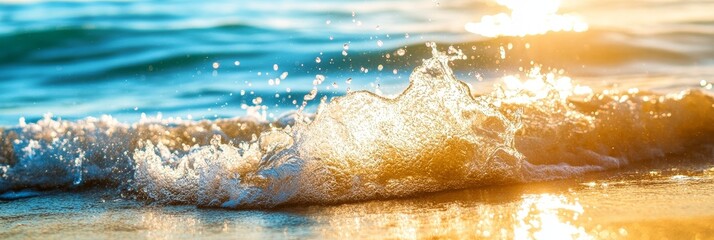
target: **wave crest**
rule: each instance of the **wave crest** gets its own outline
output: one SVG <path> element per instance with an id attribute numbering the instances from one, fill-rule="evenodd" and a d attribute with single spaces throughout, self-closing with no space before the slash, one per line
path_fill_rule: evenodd
<path id="1" fill-rule="evenodd" d="M 714 113 L 714 98 L 698 91 L 690 91 L 664 96 L 642 91 L 583 93 L 567 79 L 558 79 L 549 74 L 531 74 L 526 82 L 509 82 L 492 93 L 473 97 L 468 86 L 454 77 L 448 64 L 462 55 L 449 56 L 434 50 L 433 56 L 412 72 L 409 88 L 394 98 L 385 98 L 366 91 L 354 92 L 322 105 L 314 117 L 299 113 L 287 116 L 274 124 L 249 118 L 223 119 L 215 121 L 185 122 L 179 119 L 145 119 L 132 125 L 120 123 L 109 117 L 71 122 L 46 119 L 3 131 L 0 164 L 0 192 L 25 188 L 49 188 L 75 186 L 91 183 L 108 183 L 129 191 L 136 197 L 166 204 L 191 204 L 210 207 L 245 208 L 263 208 L 289 204 L 320 204 L 406 196 L 423 193 L 485 185 L 548 180 L 568 177 L 586 172 L 616 168 L 712 144 Z"/>

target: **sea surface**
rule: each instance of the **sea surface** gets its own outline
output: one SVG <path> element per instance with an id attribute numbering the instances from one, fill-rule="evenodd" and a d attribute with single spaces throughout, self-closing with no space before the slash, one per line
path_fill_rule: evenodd
<path id="1" fill-rule="evenodd" d="M 318 1 L 0 1 L 0 238 L 291 238 L 384 238 L 611 239 L 714 238 L 714 17 L 714 1 L 634 0 L 630 1 L 592 0 Z"/>

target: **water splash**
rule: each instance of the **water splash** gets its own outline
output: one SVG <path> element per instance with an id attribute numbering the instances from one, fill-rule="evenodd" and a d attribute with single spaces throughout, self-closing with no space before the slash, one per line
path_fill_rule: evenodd
<path id="1" fill-rule="evenodd" d="M 714 99 L 697 90 L 668 95 L 659 95 L 642 91 L 610 91 L 595 93 L 589 88 L 575 84 L 568 78 L 534 69 L 523 79 L 513 76 L 504 79 L 503 84 L 490 94 L 474 97 L 466 84 L 456 79 L 450 67 L 451 62 L 466 57 L 457 49 L 451 47 L 448 54 L 437 51 L 435 43 L 427 43 L 433 54 L 411 73 L 409 86 L 395 98 L 386 98 L 367 91 L 355 91 L 329 102 L 323 101 L 316 115 L 289 114 L 272 123 L 251 115 L 242 118 L 195 122 L 178 119 L 146 118 L 134 124 L 122 124 L 110 117 L 90 118 L 74 122 L 57 120 L 49 116 L 42 120 L 2 131 L 0 137 L 0 192 L 31 188 L 45 189 L 99 183 L 118 186 L 137 198 L 163 203 L 235 208 L 256 208 L 292 204 L 330 203 L 405 196 L 468 187 L 565 178 L 587 172 L 614 168 L 688 150 L 694 147 L 713 143 L 710 137 L 714 127 L 707 123 L 714 122 Z"/>

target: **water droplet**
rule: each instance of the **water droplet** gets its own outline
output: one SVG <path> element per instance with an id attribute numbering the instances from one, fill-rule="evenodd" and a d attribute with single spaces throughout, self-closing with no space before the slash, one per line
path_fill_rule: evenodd
<path id="1" fill-rule="evenodd" d="M 351 84 L 352 78 L 348 78 L 346 81 L 347 84 Z"/>
<path id="2" fill-rule="evenodd" d="M 320 74 L 316 75 L 314 80 L 313 81 L 313 85 L 318 85 L 322 83 L 325 79 L 325 76 Z"/>
<path id="3" fill-rule="evenodd" d="M 397 75 L 396 74 L 398 73 L 398 70 L 397 69 L 393 69 L 393 74 Z"/>
<path id="4" fill-rule="evenodd" d="M 333 40 L 334 39 L 333 36 L 329 36 L 329 40 Z"/>
<path id="5" fill-rule="evenodd" d="M 270 84 L 268 85 L 272 85 L 270 86 L 275 85 L 275 83 L 274 79 L 269 79 L 268 83 Z"/>
<path id="6" fill-rule="evenodd" d="M 503 46 L 501 46 L 499 47 L 500 57 L 501 59 L 505 59 L 506 58 L 506 54 L 505 50 Z"/>
<path id="7" fill-rule="evenodd" d="M 405 33 L 405 38 L 409 39 L 408 38 L 411 36 L 407 33 Z"/>
<path id="8" fill-rule="evenodd" d="M 344 43 L 343 46 L 343 50 L 349 50 L 349 43 Z"/>
<path id="9" fill-rule="evenodd" d="M 274 64 L 273 66 L 273 70 L 276 71 L 277 71 L 279 67 L 278 64 Z"/>
<path id="10" fill-rule="evenodd" d="M 378 71 L 382 71 L 383 69 L 383 65 L 379 64 L 381 65 L 378 65 Z"/>
<path id="11" fill-rule="evenodd" d="M 335 82 L 333 82 L 332 85 L 333 88 L 338 88 L 338 84 Z"/>
<path id="12" fill-rule="evenodd" d="M 288 72 L 284 72 L 280 75 L 280 79 L 283 80 L 287 78 L 288 74 Z"/>
<path id="13" fill-rule="evenodd" d="M 376 25 L 375 29 L 378 30 L 380 30 L 380 25 Z"/>
<path id="14" fill-rule="evenodd" d="M 216 62 L 215 61 L 212 65 L 212 66 L 214 69 L 218 69 L 220 67 L 220 63 Z"/>
<path id="15" fill-rule="evenodd" d="M 310 92 L 311 93 L 309 93 L 304 96 L 304 100 L 307 101 L 312 100 L 316 97 L 317 93 L 317 89 L 313 88 Z"/>
<path id="16" fill-rule="evenodd" d="M 328 25 L 331 24 L 331 20 L 327 19 L 329 20 L 326 20 L 326 24 Z"/>
<path id="17" fill-rule="evenodd" d="M 449 46 L 448 50 L 448 54 L 452 55 L 458 53 L 458 50 L 452 45 L 450 46 Z"/>
<path id="18" fill-rule="evenodd" d="M 241 64 L 240 61 L 235 61 L 234 64 L 235 66 L 239 66 Z"/>
<path id="19" fill-rule="evenodd" d="M 257 97 L 253 99 L 252 102 L 254 105 L 258 105 L 262 103 L 262 99 L 261 97 Z"/>
<path id="20" fill-rule="evenodd" d="M 320 63 L 321 62 L 321 58 L 320 57 L 316 57 L 315 61 L 316 63 Z"/>
<path id="21" fill-rule="evenodd" d="M 343 50 L 342 53 L 343 56 L 347 56 L 348 55 L 347 51 Z"/>
<path id="22" fill-rule="evenodd" d="M 406 52 L 405 49 L 401 48 L 397 50 L 397 55 L 402 56 L 404 56 Z"/>
<path id="23" fill-rule="evenodd" d="M 476 77 L 477 81 L 481 82 L 482 81 L 484 80 L 480 73 L 476 73 Z"/>
<path id="24" fill-rule="evenodd" d="M 377 40 L 377 45 L 378 47 L 382 47 L 383 46 L 383 42 L 381 40 Z"/>

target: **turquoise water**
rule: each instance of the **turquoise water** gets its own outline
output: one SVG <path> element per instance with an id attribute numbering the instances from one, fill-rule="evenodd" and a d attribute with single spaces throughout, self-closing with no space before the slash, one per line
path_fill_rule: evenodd
<path id="1" fill-rule="evenodd" d="M 261 97 L 274 115 L 295 108 L 287 95 L 301 96 L 307 93 L 316 74 L 324 74 L 329 83 L 336 82 L 342 87 L 319 93 L 329 95 L 344 95 L 346 88 L 345 79 L 354 78 L 352 89 L 374 89 L 369 84 L 376 82 L 382 85 L 406 86 L 409 66 L 392 66 L 380 73 L 376 68 L 383 60 L 382 55 L 400 46 L 421 43 L 428 39 L 462 39 L 467 36 L 445 30 L 426 31 L 419 27 L 430 22 L 427 16 L 418 16 L 405 10 L 391 11 L 387 9 L 409 7 L 413 2 L 339 2 L 322 1 L 300 2 L 291 1 L 263 3 L 248 1 L 177 2 L 151 1 L 126 2 L 122 1 L 63 2 L 52 1 L 23 4 L 0 4 L 0 40 L 4 46 L 0 56 L 0 89 L 4 89 L 0 102 L 0 123 L 7 126 L 17 124 L 19 116 L 33 122 L 49 111 L 68 120 L 108 114 L 125 121 L 137 121 L 142 113 L 178 117 L 192 116 L 196 119 L 213 119 L 245 115 L 240 104 L 251 104 L 253 98 Z M 278 78 L 284 71 L 289 75 L 277 86 L 269 86 L 269 79 Z M 348 57 L 342 56 L 343 44 L 349 44 Z M 372 70 L 367 75 L 359 72 L 361 65 Z M 423 3 L 425 8 L 437 8 L 428 1 Z M 395 68 L 404 70 L 395 75 L 391 72 Z M 377 44 L 378 39 L 385 43 L 381 48 Z M 317 57 L 324 59 L 321 63 L 314 62 Z M 213 63 L 221 64 L 214 70 Z"/>
<path id="2" fill-rule="evenodd" d="M 618 79 L 634 80 L 650 89 L 679 89 L 698 86 L 701 80 L 712 81 L 714 20 L 707 11 L 713 4 L 707 1 L 673 3 L 657 1 L 584 1 L 564 3 L 561 12 L 576 12 L 591 24 L 591 30 L 574 42 L 550 36 L 519 39 L 490 39 L 465 31 L 464 24 L 477 21 L 484 15 L 507 11 L 491 1 L 473 0 L 444 2 L 426 1 L 281 1 L 273 2 L 237 1 L 168 2 L 160 1 L 43 1 L 20 4 L 0 3 L 0 41 L 4 48 L 0 53 L 0 124 L 7 126 L 17 125 L 20 116 L 33 123 L 48 112 L 67 120 L 107 114 L 126 122 L 138 121 L 142 113 L 153 116 L 212 119 L 246 115 L 240 104 L 252 105 L 252 100 L 260 95 L 269 113 L 276 117 L 288 110 L 297 109 L 291 101 L 309 92 L 316 74 L 324 74 L 326 83 L 318 94 L 332 96 L 345 94 L 347 87 L 396 94 L 406 86 L 411 69 L 429 56 L 422 44 L 427 41 L 460 45 L 468 55 L 479 55 L 477 59 L 462 62 L 457 70 L 462 80 L 478 84 L 476 73 L 487 81 L 518 72 L 518 66 L 533 60 L 548 67 L 562 68 L 572 77 L 586 77 L 618 83 Z M 508 57 L 514 61 L 498 63 L 498 46 L 516 45 Z M 530 42 L 535 53 L 519 53 L 518 46 Z M 276 87 L 269 85 L 269 80 L 279 77 L 284 71 L 289 73 Z M 384 54 L 394 55 L 400 47 L 406 50 L 404 56 L 387 59 Z M 349 44 L 348 56 L 342 56 L 344 44 Z M 334 82 L 339 88 L 324 89 Z M 349 78 L 354 79 L 349 86 L 345 81 Z M 662 16 L 651 20 L 650 15 Z M 213 63 L 221 64 L 216 70 Z"/>

